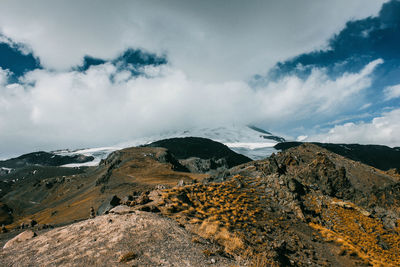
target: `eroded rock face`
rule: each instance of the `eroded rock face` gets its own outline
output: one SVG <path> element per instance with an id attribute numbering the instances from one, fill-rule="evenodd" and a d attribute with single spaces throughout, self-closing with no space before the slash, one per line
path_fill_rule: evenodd
<path id="1" fill-rule="evenodd" d="M 132 214 L 118 215 L 110 214 L 62 227 L 40 234 L 35 238 L 18 243 L 0 252 L 0 266 L 127 266 L 126 264 L 138 266 L 207 266 L 212 259 L 202 252 L 207 249 L 212 249 L 214 245 L 203 239 L 192 242 L 193 235 L 180 226 L 174 221 L 152 213 L 142 212 L 137 212 Z M 218 266 L 229 266 L 238 265 L 233 260 L 216 255 L 212 257 Z"/>

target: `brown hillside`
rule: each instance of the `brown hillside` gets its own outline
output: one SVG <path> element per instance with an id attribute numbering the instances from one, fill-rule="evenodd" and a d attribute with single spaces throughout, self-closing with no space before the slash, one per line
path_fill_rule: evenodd
<path id="1" fill-rule="evenodd" d="M 129 148 L 114 152 L 96 168 L 90 170 L 83 174 L 45 179 L 39 182 L 31 181 L 5 196 L 3 200 L 15 210 L 13 227 L 23 222 L 33 219 L 40 224 L 53 224 L 69 222 L 88 218 L 90 208 L 94 207 L 96 211 L 101 204 L 112 196 L 117 194 L 121 199 L 125 196 L 139 194 L 144 191 L 153 190 L 158 184 L 168 187 L 176 185 L 181 180 L 190 183 L 194 181 L 200 181 L 208 175 L 177 171 L 181 167 L 170 161 L 169 153 L 163 148 Z M 41 198 L 37 199 L 39 194 Z"/>

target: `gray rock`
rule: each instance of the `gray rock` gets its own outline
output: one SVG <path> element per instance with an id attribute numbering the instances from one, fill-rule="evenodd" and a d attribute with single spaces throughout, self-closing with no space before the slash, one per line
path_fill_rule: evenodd
<path id="1" fill-rule="evenodd" d="M 117 206 L 113 208 L 109 211 L 109 213 L 120 214 L 120 215 L 124 214 L 133 213 L 134 211 L 134 209 L 125 205 L 121 205 Z"/>
<path id="2" fill-rule="evenodd" d="M 121 204 L 127 205 L 127 203 L 129 203 L 134 200 L 133 197 L 134 196 L 128 195 L 124 197 L 123 197 L 120 202 L 121 202 Z"/>
<path id="3" fill-rule="evenodd" d="M 107 213 L 114 207 L 119 205 L 121 200 L 115 195 L 105 200 L 98 209 L 96 214 L 98 215 L 102 215 Z"/>

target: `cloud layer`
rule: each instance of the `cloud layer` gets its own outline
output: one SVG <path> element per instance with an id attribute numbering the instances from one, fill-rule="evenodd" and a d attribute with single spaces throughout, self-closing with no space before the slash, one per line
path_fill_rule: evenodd
<path id="1" fill-rule="evenodd" d="M 324 46 L 329 37 L 340 30 L 349 19 L 360 18 L 376 14 L 384 0 L 357 0 L 315 1 L 311 0 L 293 1 L 289 0 L 273 1 L 248 1 L 234 0 L 230 1 L 194 0 L 182 1 L 178 0 L 126 1 L 113 2 L 105 0 L 98 0 L 95 4 L 90 0 L 76 1 L 65 0 L 55 1 L 4 0 L 0 5 L 0 31 L 15 41 L 27 44 L 40 59 L 44 67 L 59 70 L 66 70 L 81 63 L 85 55 L 108 59 L 114 58 L 128 47 L 138 48 L 161 54 L 167 54 L 174 67 L 183 70 L 192 79 L 212 81 L 244 80 L 256 73 L 265 72 L 278 61 Z"/>
<path id="2" fill-rule="evenodd" d="M 342 125 L 338 125 L 332 128 L 328 133 L 312 136 L 311 135 L 310 140 L 317 141 L 335 143 L 349 143 L 372 144 L 378 144 L 392 146 L 399 146 L 400 142 L 400 109 L 395 109 L 391 111 L 383 113 L 381 116 L 375 118 L 370 122 L 348 123 Z"/>
<path id="3" fill-rule="evenodd" d="M 0 139 L 1 153 L 26 152 L 39 149 L 75 148 L 116 143 L 151 134 L 180 129 L 187 129 L 196 126 L 218 126 L 228 123 L 243 124 L 260 123 L 267 121 L 272 128 L 287 127 L 311 127 L 314 123 L 332 118 L 347 111 L 350 103 L 356 106 L 364 90 L 371 84 L 370 74 L 383 60 L 374 60 L 358 73 L 346 74 L 333 80 L 322 69 L 316 70 L 305 81 L 293 75 L 262 88 L 254 89 L 244 82 L 238 81 L 219 83 L 207 83 L 190 80 L 183 72 L 168 65 L 146 66 L 141 69 L 142 75 L 137 76 L 128 70 L 122 70 L 110 63 L 92 66 L 86 71 L 55 72 L 39 69 L 28 73 L 17 83 L 6 83 L 7 72 L 1 70 L 0 75 Z M 314 114 L 312 122 L 309 119 L 310 114 Z"/>

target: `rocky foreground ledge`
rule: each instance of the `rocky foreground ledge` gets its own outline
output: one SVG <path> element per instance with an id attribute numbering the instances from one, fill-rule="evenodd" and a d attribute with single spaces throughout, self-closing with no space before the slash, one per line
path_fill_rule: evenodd
<path id="1" fill-rule="evenodd" d="M 41 233 L 36 236 L 25 234 L 30 239 L 20 242 L 13 242 L 0 250 L 0 266 L 210 266 L 227 266 L 238 265 L 233 259 L 219 255 L 211 256 L 204 252 L 209 250 L 216 246 L 208 241 L 192 234 L 180 226 L 177 222 L 153 213 L 135 211 L 134 213 L 124 214 L 109 214 L 90 219 Z"/>

